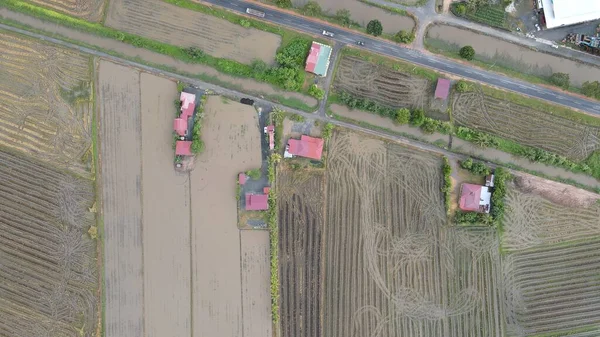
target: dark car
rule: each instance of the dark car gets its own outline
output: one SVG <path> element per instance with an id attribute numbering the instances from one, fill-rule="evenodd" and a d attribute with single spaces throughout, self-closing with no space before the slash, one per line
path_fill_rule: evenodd
<path id="1" fill-rule="evenodd" d="M 250 105 L 254 105 L 254 100 L 247 98 L 243 98 L 239 101 L 243 104 Z"/>

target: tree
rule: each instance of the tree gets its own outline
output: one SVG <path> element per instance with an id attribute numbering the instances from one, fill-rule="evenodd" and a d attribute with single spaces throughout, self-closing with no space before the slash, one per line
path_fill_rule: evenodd
<path id="1" fill-rule="evenodd" d="M 424 122 L 425 118 L 424 111 L 420 109 L 416 109 L 411 112 L 410 123 L 411 125 L 416 126 L 421 126 Z"/>
<path id="2" fill-rule="evenodd" d="M 396 42 L 403 43 L 407 44 L 412 42 L 414 38 L 414 35 L 406 31 L 402 30 L 395 34 L 394 39 Z"/>
<path id="3" fill-rule="evenodd" d="M 313 84 L 309 87 L 308 94 L 312 96 L 319 100 L 322 100 L 324 97 L 325 92 L 324 89 L 320 88 L 315 84 Z"/>
<path id="4" fill-rule="evenodd" d="M 401 108 L 396 112 L 396 116 L 395 121 L 399 124 L 407 124 L 410 120 L 410 113 L 409 109 L 405 108 Z"/>
<path id="5" fill-rule="evenodd" d="M 470 91 L 470 86 L 467 82 L 463 80 L 459 80 L 455 85 L 455 90 L 460 93 L 464 93 L 465 92 Z"/>
<path id="6" fill-rule="evenodd" d="M 564 89 L 568 89 L 570 83 L 569 74 L 565 73 L 553 73 L 550 77 L 550 82 L 555 85 L 559 87 Z"/>
<path id="7" fill-rule="evenodd" d="M 310 40 L 306 40 L 298 38 L 293 40 L 284 47 L 276 55 L 276 60 L 279 65 L 292 68 L 299 67 L 303 67 L 305 60 L 310 49 Z"/>
<path id="8" fill-rule="evenodd" d="M 465 46 L 460 49 L 459 54 L 461 57 L 467 60 L 473 60 L 475 55 L 475 51 L 473 47 L 471 46 Z"/>
<path id="9" fill-rule="evenodd" d="M 468 170 L 471 170 L 473 163 L 472 159 L 470 158 L 467 159 L 463 161 L 460 161 L 460 164 L 461 168 Z"/>
<path id="10" fill-rule="evenodd" d="M 261 170 L 257 168 L 258 169 L 253 169 L 246 172 L 245 174 L 251 178 L 252 180 L 256 180 L 260 179 L 261 175 L 262 175 Z"/>
<path id="11" fill-rule="evenodd" d="M 185 51 L 185 52 L 190 58 L 195 59 L 199 59 L 203 57 L 204 56 L 204 52 L 200 49 L 195 47 L 190 47 L 183 50 Z"/>
<path id="12" fill-rule="evenodd" d="M 421 126 L 421 130 L 425 133 L 430 134 L 434 133 L 437 129 L 437 125 L 436 121 L 430 118 L 424 118 L 424 120 Z"/>
<path id="13" fill-rule="evenodd" d="M 341 9 L 336 12 L 335 17 L 342 25 L 349 26 L 351 22 L 351 18 L 350 11 L 347 9 Z"/>
<path id="14" fill-rule="evenodd" d="M 458 3 L 455 7 L 456 13 L 459 15 L 465 15 L 467 10 L 467 8 L 465 4 L 463 3 Z"/>
<path id="15" fill-rule="evenodd" d="M 292 4 L 291 0 L 275 0 L 275 3 L 278 7 L 283 8 L 288 8 L 292 7 Z"/>
<path id="16" fill-rule="evenodd" d="M 379 36 L 382 34 L 383 30 L 382 24 L 379 20 L 375 19 L 376 20 L 372 20 L 367 24 L 366 31 L 367 33 L 372 35 L 375 36 Z"/>
<path id="17" fill-rule="evenodd" d="M 268 68 L 268 65 L 263 61 L 258 59 L 254 59 L 251 64 L 252 71 L 256 74 L 261 74 L 266 72 Z"/>
<path id="18" fill-rule="evenodd" d="M 302 9 L 302 13 L 305 15 L 310 16 L 317 16 L 321 15 L 322 11 L 321 6 L 315 1 L 310 0 L 306 3 Z"/>
<path id="19" fill-rule="evenodd" d="M 591 82 L 587 81 L 582 84 L 582 93 L 587 96 L 595 98 L 600 99 L 600 82 L 596 81 Z"/>

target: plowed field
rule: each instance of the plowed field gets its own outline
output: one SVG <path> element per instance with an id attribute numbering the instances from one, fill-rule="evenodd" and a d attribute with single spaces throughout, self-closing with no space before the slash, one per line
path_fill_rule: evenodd
<path id="1" fill-rule="evenodd" d="M 88 21 L 97 22 L 101 20 L 105 3 L 105 0 L 27 0 L 38 5 L 44 6 L 73 16 L 82 18 Z"/>
<path id="2" fill-rule="evenodd" d="M 398 107 L 425 108 L 429 106 L 429 100 L 433 95 L 433 86 L 428 80 L 383 67 L 352 56 L 344 56 L 341 60 L 337 70 L 334 85 L 335 89 L 347 92 L 362 98 L 367 98 L 387 106 Z"/>
<path id="3" fill-rule="evenodd" d="M 0 151 L 0 336 L 92 336 L 95 332 L 98 320 L 97 311 L 97 293 L 98 281 L 96 261 L 96 245 L 87 234 L 89 227 L 95 224 L 94 214 L 87 210 L 94 204 L 94 192 L 92 181 L 77 178 L 37 162 Z"/>
<path id="4" fill-rule="evenodd" d="M 500 305 L 498 240 L 493 230 L 442 229 L 446 221 L 441 191 L 441 158 L 415 150 L 341 131 L 333 136 L 330 146 L 327 179 L 327 212 L 324 236 L 325 274 L 323 335 L 328 336 L 502 336 Z"/>
<path id="5" fill-rule="evenodd" d="M 586 159 L 592 152 L 600 148 L 600 128 L 585 125 L 553 115 L 527 107 L 512 103 L 508 100 L 504 100 L 489 96 L 480 91 L 463 93 L 455 93 L 453 103 L 453 117 L 457 124 L 480 130 L 516 141 L 521 144 L 539 148 L 578 160 Z"/>
<path id="6" fill-rule="evenodd" d="M 89 176 L 92 165 L 91 151 L 91 126 L 92 118 L 91 71 L 90 58 L 77 53 L 0 32 L 0 145 L 34 156 L 41 161 L 74 171 L 79 174 Z"/>
<path id="7" fill-rule="evenodd" d="M 322 172 L 293 171 L 285 169 L 278 174 L 278 190 L 280 258 L 281 306 L 282 337 L 321 337 L 321 307 L 320 302 L 321 294 L 321 255 L 324 197 L 324 177 Z"/>
<path id="8" fill-rule="evenodd" d="M 269 64 L 274 62 L 275 54 L 281 42 L 280 36 L 251 28 L 246 28 L 215 17 L 169 4 L 159 0 L 111 0 L 105 25 L 134 34 L 166 43 L 182 47 L 194 46 L 213 56 L 227 58 L 248 64 L 255 59 L 259 59 Z"/>

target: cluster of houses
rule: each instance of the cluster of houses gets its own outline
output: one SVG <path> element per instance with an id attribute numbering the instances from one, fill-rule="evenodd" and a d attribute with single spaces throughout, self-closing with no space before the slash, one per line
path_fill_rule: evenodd
<path id="1" fill-rule="evenodd" d="M 174 121 L 173 128 L 179 138 L 176 142 L 176 146 L 175 151 L 177 156 L 192 156 L 193 154 L 191 150 L 192 142 L 192 132 L 194 123 L 196 102 L 196 95 L 189 93 L 181 92 L 180 97 L 180 114 Z"/>

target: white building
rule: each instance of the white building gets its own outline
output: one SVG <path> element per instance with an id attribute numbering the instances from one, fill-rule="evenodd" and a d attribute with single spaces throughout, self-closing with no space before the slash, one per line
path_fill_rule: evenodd
<path id="1" fill-rule="evenodd" d="M 543 7 L 546 26 L 547 29 L 570 25 L 600 19 L 600 0 L 538 0 L 538 7 Z"/>

